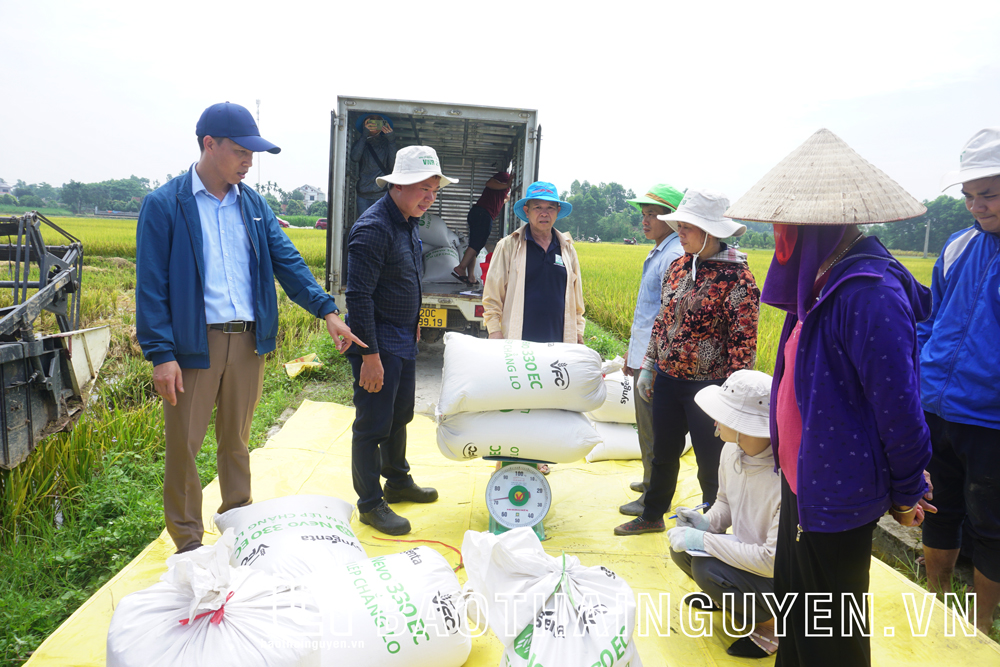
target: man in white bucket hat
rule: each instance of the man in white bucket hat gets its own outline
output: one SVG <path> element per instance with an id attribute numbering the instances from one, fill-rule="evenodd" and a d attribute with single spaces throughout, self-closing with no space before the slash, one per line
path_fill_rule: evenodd
<path id="1" fill-rule="evenodd" d="M 755 362 L 760 295 L 744 254 L 726 246 L 722 239 L 743 234 L 747 227 L 724 216 L 729 201 L 721 192 L 690 189 L 675 212 L 657 217 L 677 231 L 685 254 L 673 263 L 662 281 L 661 310 L 656 317 L 636 385 L 638 399 L 652 401 L 653 423 L 653 457 L 650 479 L 641 516 L 614 529 L 616 536 L 665 531 L 663 516 L 670 507 L 676 488 L 680 459 L 688 432 L 695 452 L 703 502 L 714 503 L 718 486 L 718 466 L 723 444 L 713 433 L 712 423 L 693 401 L 696 393 L 708 385 L 719 385 L 736 370 L 752 368 Z"/>
<path id="2" fill-rule="evenodd" d="M 732 374 L 722 386 L 708 386 L 696 393 L 695 402 L 715 422 L 717 431 L 725 442 L 718 469 L 719 489 L 716 501 L 704 516 L 695 510 L 683 507 L 676 508 L 678 526 L 668 531 L 672 561 L 705 591 L 687 596 L 685 602 L 705 609 L 724 608 L 738 620 L 741 627 L 754 626 L 754 631 L 749 636 L 737 639 L 726 651 L 736 657 L 763 658 L 774 653 L 777 647 L 772 614 L 765 600 L 765 594 L 774 592 L 774 563 L 778 533 L 781 487 L 770 444 L 769 415 L 772 377 L 759 371 L 739 370 Z M 731 525 L 732 535 L 725 534 Z"/>
<path id="3" fill-rule="evenodd" d="M 368 347 L 351 346 L 346 353 L 353 369 L 356 418 L 353 425 L 352 468 L 361 522 L 389 535 L 409 533 L 411 524 L 390 509 L 388 502 L 434 502 L 438 496 L 436 489 L 418 487 L 413 481 L 406 458 L 406 425 L 412 420 L 415 394 L 415 361 L 419 331 L 418 317 L 421 300 L 421 252 L 417 221 L 433 204 L 440 188 L 458 181 L 444 175 L 435 149 L 424 146 L 409 146 L 398 151 L 392 174 L 375 179 L 380 187 L 390 183 L 389 192 L 364 212 L 349 231 L 346 302 L 354 332 Z M 386 477 L 384 491 L 379 477 Z"/>
<path id="4" fill-rule="evenodd" d="M 951 235 L 935 264 L 932 281 L 933 307 L 931 317 L 916 327 L 920 349 L 920 392 L 924 415 L 931 434 L 932 458 L 926 469 L 930 472 L 937 514 L 926 514 L 923 525 L 924 554 L 930 591 L 951 592 L 951 576 L 962 545 L 963 524 L 972 543 L 978 629 L 988 634 L 1000 596 L 1000 488 L 997 476 L 1000 465 L 1000 391 L 997 383 L 1000 365 L 1000 243 L 1000 128 L 987 128 L 976 133 L 963 148 L 959 170 L 948 174 L 943 182 L 944 189 L 960 183 L 967 207 L 975 220 L 973 226 Z"/>

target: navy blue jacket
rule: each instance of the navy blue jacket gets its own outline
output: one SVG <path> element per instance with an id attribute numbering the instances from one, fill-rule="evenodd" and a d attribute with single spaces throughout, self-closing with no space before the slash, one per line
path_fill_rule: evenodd
<path id="1" fill-rule="evenodd" d="M 137 337 L 146 359 L 156 365 L 175 360 L 183 368 L 209 368 L 209 355 L 203 286 L 204 258 L 201 220 L 192 189 L 191 172 L 186 172 L 145 197 L 139 216 L 137 231 L 137 256 L 136 315 Z M 319 318 L 337 310 L 334 299 L 321 288 L 262 197 L 242 182 L 239 186 L 241 214 L 253 249 L 250 271 L 253 288 L 257 354 L 262 355 L 274 350 L 278 327 L 278 305 L 274 282 L 276 277 L 290 299 Z"/>
<path id="2" fill-rule="evenodd" d="M 924 409 L 949 421 L 1000 429 L 1000 389 L 997 382 L 997 370 L 1000 366 L 1000 346 L 997 341 L 1000 330 L 1000 236 L 983 231 L 977 221 L 974 226 L 957 232 L 950 237 L 934 266 L 932 283 L 933 309 L 931 317 L 917 328 L 921 348 L 921 390 Z"/>
<path id="3" fill-rule="evenodd" d="M 916 325 L 930 312 L 930 293 L 872 236 L 863 240 L 833 268 L 817 302 L 803 321 L 794 369 L 795 396 L 802 419 L 802 436 L 798 459 L 796 496 L 801 529 L 823 533 L 842 532 L 875 521 L 894 504 L 913 506 L 927 490 L 923 472 L 931 457 L 930 439 L 920 402 Z M 794 313 L 788 313 L 779 344 L 771 395 L 775 396 L 784 371 L 784 345 L 798 320 Z M 770 401 L 772 448 L 778 461 L 777 400 Z"/>
<path id="4" fill-rule="evenodd" d="M 369 347 L 362 348 L 354 343 L 346 353 L 367 355 L 384 351 L 409 360 L 415 359 L 417 352 L 416 336 L 421 302 L 421 247 L 417 228 L 419 219 L 405 217 L 388 192 L 366 211 L 352 226 L 348 236 L 348 258 L 345 300 L 348 312 L 347 320 L 354 334 Z"/>

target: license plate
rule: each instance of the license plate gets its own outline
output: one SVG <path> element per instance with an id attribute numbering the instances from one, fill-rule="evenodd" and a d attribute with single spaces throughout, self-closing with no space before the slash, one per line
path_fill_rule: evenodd
<path id="1" fill-rule="evenodd" d="M 445 328 L 447 323 L 447 308 L 421 308 L 419 315 L 419 323 L 422 328 Z"/>

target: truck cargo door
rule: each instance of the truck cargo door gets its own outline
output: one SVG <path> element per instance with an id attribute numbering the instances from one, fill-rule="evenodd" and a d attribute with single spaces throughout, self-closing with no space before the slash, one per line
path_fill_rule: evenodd
<path id="1" fill-rule="evenodd" d="M 330 129 L 331 143 L 330 147 L 327 196 L 328 207 L 327 216 L 325 278 L 325 290 L 329 292 L 340 288 L 341 264 L 338 250 L 340 244 L 334 243 L 335 234 L 342 233 L 343 223 L 341 212 L 342 208 L 342 199 L 337 194 L 336 184 L 338 175 L 336 171 L 336 157 L 338 153 L 338 145 L 341 139 L 337 131 L 338 123 L 338 115 L 336 111 L 331 111 L 331 125 Z"/>
<path id="2" fill-rule="evenodd" d="M 539 124 L 536 131 L 535 148 L 535 153 L 534 174 L 531 182 L 535 182 L 539 180 L 540 150 L 540 146 L 542 138 L 542 126 Z"/>

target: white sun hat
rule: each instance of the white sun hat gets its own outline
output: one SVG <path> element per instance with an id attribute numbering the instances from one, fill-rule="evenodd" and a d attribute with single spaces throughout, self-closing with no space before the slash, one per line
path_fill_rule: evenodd
<path id="1" fill-rule="evenodd" d="M 673 230 L 677 231 L 677 222 L 683 222 L 696 226 L 717 239 L 743 235 L 746 230 L 746 226 L 724 216 L 730 201 L 721 193 L 709 190 L 700 190 L 690 189 L 685 194 L 676 211 L 668 214 L 656 216 L 660 220 L 666 222 Z"/>
<path id="2" fill-rule="evenodd" d="M 751 370 L 738 370 L 731 375 L 722 386 L 709 386 L 702 389 L 695 394 L 695 401 L 702 410 L 716 421 L 742 434 L 753 437 L 770 438 L 769 417 L 772 377 L 763 372 Z"/>
<path id="3" fill-rule="evenodd" d="M 942 191 L 954 185 L 992 176 L 1000 175 L 1000 127 L 980 129 L 966 144 L 960 157 L 960 169 L 946 174 L 942 181 Z"/>
<path id="4" fill-rule="evenodd" d="M 376 184 L 381 188 L 387 183 L 403 185 L 408 185 L 421 182 L 433 176 L 440 176 L 439 184 L 441 189 L 451 183 L 458 183 L 459 179 L 445 176 L 442 172 L 439 158 L 436 152 L 432 147 L 416 145 L 406 147 L 397 151 L 392 174 L 376 177 Z"/>

